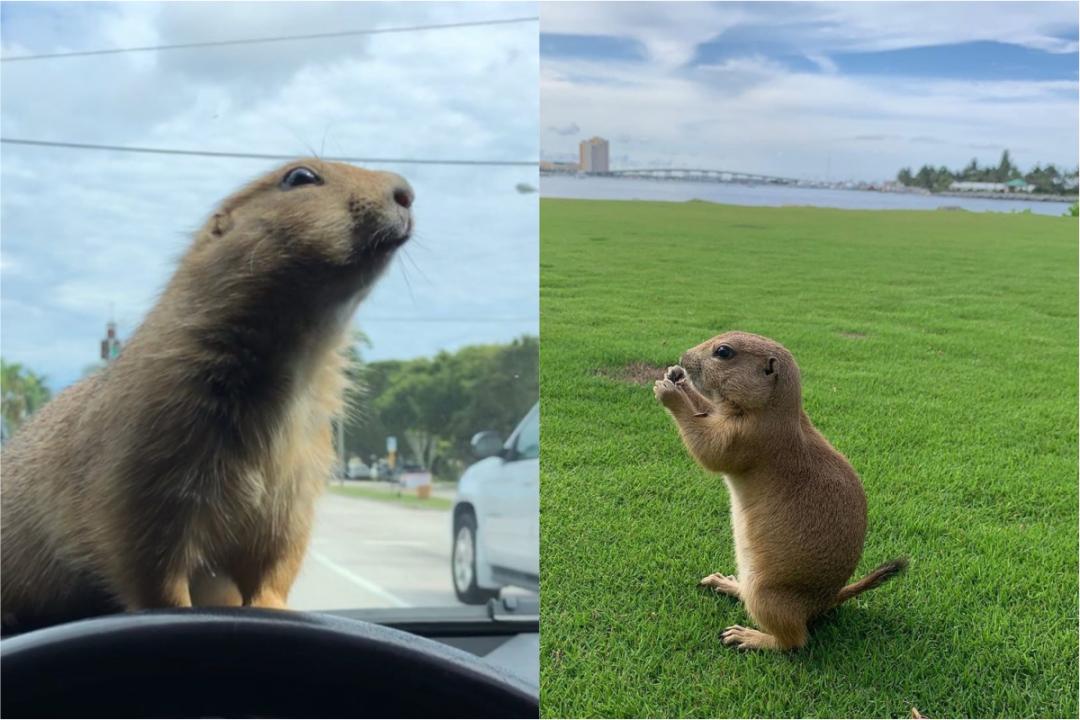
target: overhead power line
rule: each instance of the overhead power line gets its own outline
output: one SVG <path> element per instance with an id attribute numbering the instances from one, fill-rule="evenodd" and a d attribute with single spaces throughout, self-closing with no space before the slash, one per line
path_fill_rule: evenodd
<path id="1" fill-rule="evenodd" d="M 258 44 L 369 35 L 431 31 L 462 28 L 513 24 L 539 21 L 539 16 L 524 17 L 402 27 L 363 29 L 311 34 L 186 43 L 165 45 L 64 52 L 0 57 L 0 62 L 10 62 L 129 53 L 225 46 Z"/>
<path id="2" fill-rule="evenodd" d="M 0 138 L 0 143 L 16 145 L 148 154 L 272 160 L 295 160 L 298 155 L 230 152 L 125 146 L 51 141 L 16 138 Z M 328 156 L 321 159 L 329 161 L 378 164 L 446 165 L 461 166 L 499 166 L 536 167 L 539 163 L 534 160 L 522 161 L 502 160 L 410 158 L 346 157 L 334 157 Z"/>
<path id="3" fill-rule="evenodd" d="M 444 318 L 434 317 L 365 317 L 361 316 L 357 318 L 361 324 L 388 322 L 405 324 L 410 323 L 440 323 L 461 324 L 484 323 L 511 323 L 538 322 L 539 317 L 503 317 Z"/>

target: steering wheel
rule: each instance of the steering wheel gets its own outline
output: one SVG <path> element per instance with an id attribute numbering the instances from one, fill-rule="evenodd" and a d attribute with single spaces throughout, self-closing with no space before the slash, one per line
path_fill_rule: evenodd
<path id="1" fill-rule="evenodd" d="M 9 717 L 479 717 L 536 718 L 540 715 L 537 690 L 469 654 L 428 639 L 370 623 L 307 613 L 239 608 L 134 612 L 71 623 L 15 636 L 0 643 L 0 716 Z"/>

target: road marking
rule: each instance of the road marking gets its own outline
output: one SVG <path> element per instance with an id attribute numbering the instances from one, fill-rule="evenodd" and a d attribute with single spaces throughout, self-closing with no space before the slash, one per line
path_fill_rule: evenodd
<path id="1" fill-rule="evenodd" d="M 396 607 L 410 607 L 410 604 L 376 584 L 340 565 L 321 553 L 313 549 L 308 551 L 310 556 L 330 570 Z"/>

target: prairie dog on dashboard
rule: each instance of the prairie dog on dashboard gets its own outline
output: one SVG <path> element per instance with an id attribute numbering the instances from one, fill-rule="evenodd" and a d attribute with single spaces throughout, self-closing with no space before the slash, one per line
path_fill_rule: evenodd
<path id="1" fill-rule="evenodd" d="M 3 450 L 2 507 L 2 578 L 0 604 L 6 625 L 20 627 L 118 610 L 178 607 L 200 604 L 199 590 L 228 580 L 236 603 L 282 608 L 301 564 L 309 538 L 315 501 L 332 467 L 331 418 L 341 414 L 346 383 L 344 355 L 352 313 L 412 231 L 413 189 L 398 175 L 305 158 L 276 169 L 225 199 L 195 237 L 162 295 L 115 362 L 64 391 L 42 408 Z"/>

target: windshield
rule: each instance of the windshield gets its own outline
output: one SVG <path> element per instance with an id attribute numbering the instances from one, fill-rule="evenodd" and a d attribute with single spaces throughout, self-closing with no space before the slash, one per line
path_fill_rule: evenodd
<path id="1" fill-rule="evenodd" d="M 223 198 L 290 158 L 316 155 L 403 176 L 416 194 L 411 209 L 415 230 L 354 314 L 346 418 L 332 427 L 336 461 L 317 508 L 308 550 L 288 603 L 301 610 L 462 605 L 506 593 L 534 594 L 538 572 L 537 482 L 538 400 L 538 74 L 536 5 L 513 3 L 218 3 L 120 4 L 3 4 L 3 55 L 29 59 L 3 63 L 2 350 L 4 365 L 4 440 L 28 423 L 49 398 L 114 363 L 162 292 L 193 235 Z M 471 442 L 481 432 L 505 442 L 528 414 L 514 451 L 485 456 Z M 124 52 L 47 57 L 43 55 L 102 48 Z"/>

